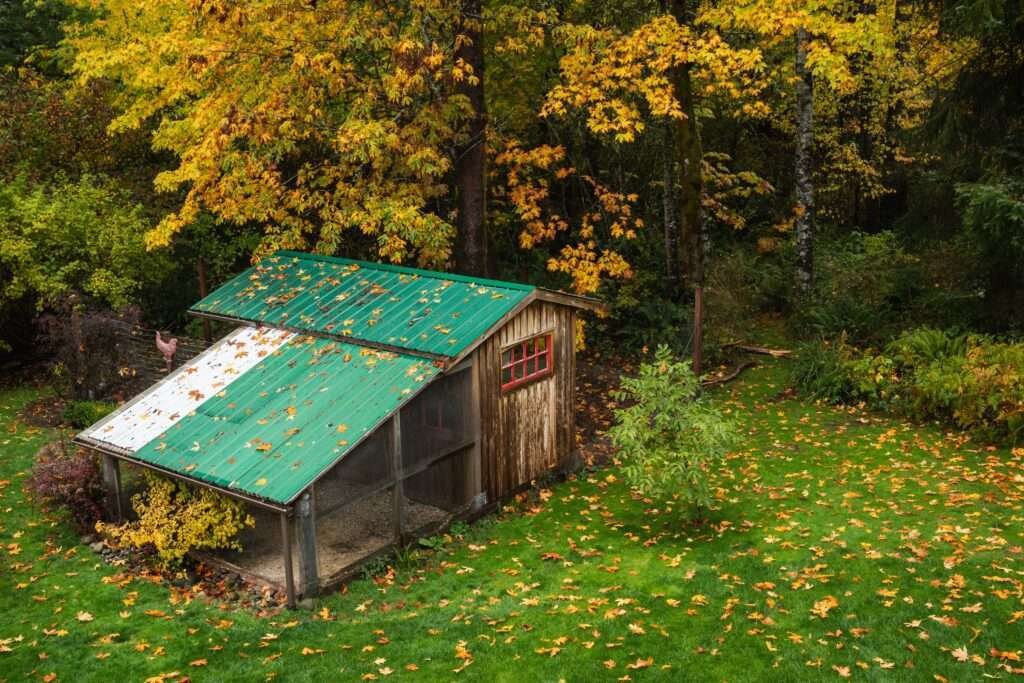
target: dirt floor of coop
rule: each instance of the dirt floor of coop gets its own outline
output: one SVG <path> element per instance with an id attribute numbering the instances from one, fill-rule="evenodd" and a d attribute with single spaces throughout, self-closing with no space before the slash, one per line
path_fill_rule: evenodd
<path id="1" fill-rule="evenodd" d="M 319 515 L 316 520 L 319 573 L 321 579 L 330 578 L 395 543 L 393 531 L 393 499 L 391 491 L 382 491 L 326 515 Z M 245 576 L 280 586 L 284 586 L 285 574 L 279 515 L 253 508 L 250 512 L 256 521 L 256 526 L 240 535 L 241 551 L 221 551 L 212 557 L 237 569 Z M 442 523 L 450 516 L 445 510 L 405 498 L 404 505 L 405 528 L 408 533 Z M 299 575 L 297 552 L 293 546 L 293 570 L 296 580 Z"/>

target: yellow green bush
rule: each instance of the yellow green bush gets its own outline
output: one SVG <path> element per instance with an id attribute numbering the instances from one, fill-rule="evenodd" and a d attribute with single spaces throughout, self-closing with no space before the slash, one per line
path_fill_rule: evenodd
<path id="1" fill-rule="evenodd" d="M 799 349 L 793 368 L 793 382 L 808 397 L 838 402 L 863 402 L 873 408 L 897 412 L 918 420 L 936 420 L 978 433 L 983 438 L 1015 444 L 1024 442 L 1024 344 L 998 340 L 982 335 L 953 333 L 927 328 L 917 328 L 904 332 L 879 351 L 870 349 L 862 351 L 846 343 L 845 339 L 807 344 Z"/>
<path id="2" fill-rule="evenodd" d="M 247 527 L 253 527 L 255 523 L 240 502 L 209 489 L 193 487 L 146 471 L 147 489 L 132 497 L 132 506 L 139 519 L 118 525 L 98 523 L 96 529 L 117 544 L 138 548 L 152 546 L 160 564 L 166 567 L 180 564 L 187 553 L 193 550 L 227 548 L 240 549 L 237 539 L 238 533 Z"/>

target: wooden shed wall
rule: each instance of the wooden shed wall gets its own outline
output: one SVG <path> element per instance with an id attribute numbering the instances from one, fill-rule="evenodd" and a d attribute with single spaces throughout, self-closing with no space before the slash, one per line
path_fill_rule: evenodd
<path id="1" fill-rule="evenodd" d="M 526 308 L 482 344 L 475 353 L 474 362 L 477 368 L 480 412 L 482 485 L 490 501 L 499 500 L 561 462 L 574 447 L 575 309 L 566 306 L 537 300 Z M 553 375 L 502 394 L 500 378 L 501 350 L 515 342 L 547 332 L 553 332 Z"/>

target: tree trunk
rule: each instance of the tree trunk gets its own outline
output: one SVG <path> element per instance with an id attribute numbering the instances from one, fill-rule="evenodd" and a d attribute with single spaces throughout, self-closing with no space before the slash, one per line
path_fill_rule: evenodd
<path id="1" fill-rule="evenodd" d="M 685 115 L 676 125 L 676 153 L 681 171 L 678 210 L 680 224 L 679 261 L 682 266 L 683 281 L 690 290 L 704 283 L 703 233 L 701 202 L 703 192 L 702 149 L 692 92 L 691 67 L 685 64 L 679 70 L 675 89 Z"/>
<path id="2" fill-rule="evenodd" d="M 693 370 L 699 376 L 702 371 L 702 322 L 703 308 L 701 298 L 704 279 L 704 245 L 701 203 L 704 190 L 702 168 L 703 153 L 692 85 L 691 64 L 685 63 L 678 67 L 673 75 L 674 93 L 685 116 L 676 120 L 675 138 L 677 159 L 681 170 L 678 209 L 680 223 L 679 258 L 683 273 L 684 288 L 693 293 L 695 302 L 692 338 Z M 673 15 L 680 24 L 691 25 L 694 19 L 689 0 L 672 0 L 671 7 Z"/>
<path id="3" fill-rule="evenodd" d="M 208 294 L 207 278 L 207 274 L 205 261 L 202 256 L 198 256 L 196 263 L 200 299 L 205 299 Z M 204 317 L 202 320 L 203 333 L 204 341 L 208 344 L 212 343 L 212 334 L 211 323 L 209 319 Z"/>
<path id="4" fill-rule="evenodd" d="M 813 80 L 806 64 L 808 36 L 803 28 L 797 30 L 795 71 L 797 76 L 796 91 L 796 103 L 797 125 L 795 151 L 795 185 L 797 216 L 795 224 L 797 292 L 801 296 L 806 296 L 813 286 L 814 274 L 813 262 L 814 224 L 814 190 L 812 176 L 811 149 L 813 142 Z"/>
<path id="5" fill-rule="evenodd" d="M 460 23 L 461 41 L 456 50 L 456 57 L 472 67 L 472 78 L 466 78 L 459 85 L 459 91 L 467 97 L 471 108 L 467 140 L 457 151 L 455 166 L 457 193 L 457 229 L 455 251 L 456 270 L 463 273 L 484 276 L 489 274 L 488 244 L 485 220 L 486 184 L 486 107 L 484 97 L 484 65 L 482 15 L 482 0 L 463 0 Z"/>
<path id="6" fill-rule="evenodd" d="M 669 297 L 673 300 L 679 300 L 683 289 L 681 285 L 678 259 L 679 253 L 679 229 L 676 210 L 677 194 L 675 183 L 675 156 L 668 151 L 674 149 L 674 140 L 673 131 L 671 125 L 665 125 L 664 130 L 664 144 L 662 156 L 663 183 L 664 189 L 662 198 L 663 208 L 664 236 L 664 268 Z"/>

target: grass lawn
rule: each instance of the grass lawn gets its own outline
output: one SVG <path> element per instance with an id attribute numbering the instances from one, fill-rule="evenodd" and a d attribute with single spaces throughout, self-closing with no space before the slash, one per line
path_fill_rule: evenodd
<path id="1" fill-rule="evenodd" d="M 938 429 L 782 397 L 786 369 L 780 364 L 751 371 L 715 395 L 741 418 L 748 437 L 716 478 L 720 502 L 709 526 L 688 527 L 667 511 L 631 496 L 613 468 L 590 472 L 542 493 L 540 500 L 483 521 L 421 568 L 400 571 L 390 586 L 362 580 L 319 602 L 316 610 L 263 619 L 206 601 L 174 599 L 165 587 L 142 580 L 120 581 L 117 569 L 105 564 L 59 519 L 26 504 L 21 487 L 36 448 L 55 435 L 19 424 L 15 413 L 39 393 L 25 388 L 0 395 L 0 680 L 125 681 L 186 676 L 196 681 L 242 679 L 317 680 L 401 679 L 518 681 L 831 679 L 976 680 L 985 674 L 1007 680 L 1024 671 L 1024 452 L 989 449 Z"/>

